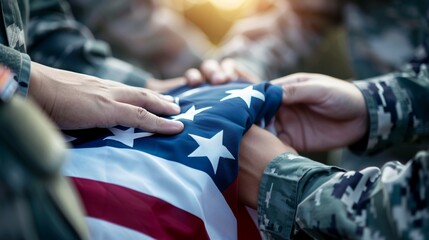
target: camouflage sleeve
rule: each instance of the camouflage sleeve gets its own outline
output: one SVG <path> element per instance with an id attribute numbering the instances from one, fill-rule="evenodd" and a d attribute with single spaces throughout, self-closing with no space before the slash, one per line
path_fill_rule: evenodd
<path id="1" fill-rule="evenodd" d="M 429 73 L 427 64 L 420 64 L 417 69 L 413 69 L 410 65 L 402 71 L 363 81 L 358 81 L 354 82 L 364 95 L 368 109 L 369 119 L 369 131 L 366 137 L 350 148 L 359 153 L 372 153 L 399 143 L 416 141 L 429 138 L 429 111 L 426 110 L 429 105 Z"/>
<path id="2" fill-rule="evenodd" d="M 429 181 L 429 156 L 427 152 L 420 152 L 411 160 L 405 166 L 398 162 L 387 162 L 381 170 L 374 167 L 367 168 L 360 171 L 346 171 L 325 165 L 291 154 L 283 154 L 272 161 L 266 169 L 259 190 L 258 208 L 259 222 L 262 233 L 269 239 L 290 239 L 302 232 L 317 239 L 429 239 L 429 213 L 428 206 L 429 192 L 427 188 Z"/>
<path id="3" fill-rule="evenodd" d="M 212 47 L 210 42 L 201 30 L 195 26 L 179 13 L 166 7 L 165 4 L 158 0 L 104 0 L 102 5 L 99 0 L 68 0 L 69 3 L 76 19 L 88 26 L 96 37 L 108 42 L 111 45 L 114 55 L 129 62 L 133 62 L 154 74 L 158 78 L 170 78 L 180 76 L 188 69 L 200 65 L 202 59 L 206 52 Z"/>
<path id="4" fill-rule="evenodd" d="M 302 60 L 306 56 L 312 53 L 316 46 L 318 46 L 321 40 L 332 27 L 341 23 L 342 1 L 337 0 L 331 1 L 295 0 L 289 1 L 281 0 L 276 2 L 278 5 L 274 7 L 272 11 L 238 22 L 230 33 L 231 37 L 219 51 L 219 58 L 232 58 L 236 60 L 239 65 L 252 72 L 261 79 L 274 79 L 289 74 Z"/>
<path id="5" fill-rule="evenodd" d="M 30 80 L 30 72 L 31 62 L 30 57 L 26 54 L 18 51 L 12 48 L 6 46 L 0 43 L 0 63 L 6 66 L 11 69 L 14 74 L 14 79 L 18 84 L 17 93 L 25 97 L 27 97 Z"/>
<path id="6" fill-rule="evenodd" d="M 0 64 L 9 68 L 14 73 L 13 78 L 17 84 L 8 85 L 8 89 L 0 89 L 1 92 L 15 92 L 11 89 L 15 87 L 16 92 L 24 97 L 27 96 L 30 83 L 30 76 L 31 62 L 30 58 L 26 53 L 26 41 L 25 37 L 26 23 L 26 18 L 27 6 L 20 1 L 0 1 L 1 6 L 0 9 L 0 13 L 3 17 L 0 17 L 1 26 L 0 27 Z M 0 85 L 5 86 L 3 81 Z"/>
<path id="7" fill-rule="evenodd" d="M 46 65 L 71 71 L 78 72 L 103 78 L 122 82 L 131 85 L 144 87 L 146 81 L 151 75 L 122 61 L 111 56 L 110 47 L 104 42 L 95 40 L 90 32 L 86 27 L 74 20 L 70 12 L 67 4 L 61 0 L 32 0 L 30 3 L 30 21 L 28 29 L 28 52 L 33 60 Z"/>

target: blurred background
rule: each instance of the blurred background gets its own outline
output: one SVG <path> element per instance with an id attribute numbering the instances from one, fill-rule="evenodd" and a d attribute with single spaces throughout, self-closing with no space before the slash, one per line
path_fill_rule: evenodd
<path id="1" fill-rule="evenodd" d="M 216 57 L 215 53 L 240 25 L 239 22 L 249 17 L 262 15 L 279 6 L 277 0 L 120 0 L 68 0 L 71 5 L 71 9 L 77 20 L 89 27 L 97 39 L 103 40 L 109 43 L 114 56 L 125 60 L 150 72 L 155 78 L 164 79 L 182 76 L 185 70 L 191 67 L 198 67 L 203 59 Z M 354 75 L 348 58 L 345 29 L 341 25 L 330 30 L 318 48 L 305 58 L 292 72 L 307 72 L 320 73 L 347 80 L 353 79 Z M 329 159 L 329 163 L 350 168 L 360 168 L 366 165 L 379 165 L 393 156 L 399 160 L 408 160 L 415 151 L 415 146 L 383 152 L 384 157 L 379 155 L 364 159 L 355 157 L 347 151 L 341 150 L 324 153 L 311 153 L 306 156 L 322 161 Z M 270 25 L 261 21 L 255 21 L 255 25 Z M 355 166 L 347 163 L 360 163 Z"/>
<path id="2" fill-rule="evenodd" d="M 162 4 L 176 11 L 201 29 L 207 36 L 211 42 L 216 45 L 220 43 L 222 39 L 234 23 L 241 18 L 246 17 L 258 12 L 262 12 L 273 7 L 273 0 L 163 0 Z"/>
<path id="3" fill-rule="evenodd" d="M 277 6 L 278 0 L 120 0 L 104 0 L 102 5 L 99 0 L 68 0 L 71 5 L 71 9 L 76 19 L 89 27 L 96 37 L 109 43 L 114 55 L 148 71 L 155 77 L 161 79 L 182 76 L 185 70 L 191 67 L 198 67 L 203 59 L 214 57 L 216 52 L 229 37 L 239 25 L 240 20 L 267 13 Z M 330 31 L 318 49 L 302 62 L 294 71 L 314 72 L 326 74 L 343 79 L 353 79 L 353 74 L 346 53 L 345 32 L 341 26 Z M 343 152 L 333 152 L 327 153 L 310 153 L 306 156 L 322 161 L 329 159 L 331 163 L 339 163 Z"/>

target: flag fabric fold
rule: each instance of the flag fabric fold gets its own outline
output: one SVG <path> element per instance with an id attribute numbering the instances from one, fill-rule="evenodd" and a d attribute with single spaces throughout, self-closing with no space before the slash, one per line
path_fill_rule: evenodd
<path id="1" fill-rule="evenodd" d="M 281 88 L 265 83 L 254 85 L 243 83 L 231 83 L 226 85 L 218 86 L 207 85 L 193 89 L 182 87 L 170 93 L 181 107 L 181 113 L 170 118 L 184 123 L 185 128 L 182 133 L 172 136 L 153 134 L 137 129 L 118 126 L 110 129 L 94 129 L 64 132 L 72 147 L 70 157 L 64 168 L 64 174 L 72 179 L 80 195 L 87 213 L 87 220 L 93 239 L 228 239 L 246 238 L 237 229 L 241 221 L 242 215 L 239 210 L 237 177 L 239 148 L 242 137 L 252 124 L 264 124 L 271 121 L 281 102 L 282 92 Z"/>

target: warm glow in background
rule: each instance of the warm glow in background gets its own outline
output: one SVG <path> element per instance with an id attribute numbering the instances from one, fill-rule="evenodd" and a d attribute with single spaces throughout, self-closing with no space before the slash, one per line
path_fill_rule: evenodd
<path id="1" fill-rule="evenodd" d="M 243 17 L 259 11 L 269 8 L 274 0 L 164 0 L 164 4 L 179 12 L 196 25 L 201 28 L 203 32 L 205 32 L 211 41 L 215 44 L 219 42 L 235 21 Z"/>

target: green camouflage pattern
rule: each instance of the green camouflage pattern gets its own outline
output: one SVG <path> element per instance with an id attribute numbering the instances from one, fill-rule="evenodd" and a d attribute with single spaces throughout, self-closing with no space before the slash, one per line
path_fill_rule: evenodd
<path id="1" fill-rule="evenodd" d="M 0 27 L 0 63 L 7 66 L 12 70 L 19 85 L 18 92 L 23 95 L 27 94 L 30 81 L 30 73 L 31 59 L 36 62 L 53 67 L 86 74 L 125 83 L 130 85 L 144 87 L 147 79 L 151 77 L 150 74 L 123 61 L 112 57 L 110 49 L 106 43 L 94 39 L 89 30 L 72 17 L 67 3 L 61 0 L 20 0 L 16 1 L 8 0 L 0 0 L 2 15 Z"/>
<path id="2" fill-rule="evenodd" d="M 258 200 L 258 212 L 260 229 L 267 239 L 289 239 L 302 232 L 317 239 L 429 239 L 429 151 L 421 151 L 404 166 L 396 161 L 387 162 L 382 168 L 369 167 L 359 171 L 347 171 L 334 167 L 325 165 L 297 155 L 286 153 L 279 156 L 271 162 L 265 171 L 260 184 Z M 369 131 L 360 142 L 351 147 L 356 151 L 362 153 L 374 152 L 390 146 L 400 146 L 401 143 L 413 141 L 425 141 L 429 136 L 429 90 L 428 57 L 413 61 L 401 71 L 354 83 L 362 92 L 366 102 L 369 118 Z"/>
<path id="3" fill-rule="evenodd" d="M 266 169 L 262 178 L 259 193 L 258 204 L 259 226 L 266 239 L 290 239 L 303 234 L 318 239 L 429 239 L 429 152 L 422 150 L 404 165 L 395 161 L 388 162 L 381 168 L 371 167 L 358 171 L 348 171 L 325 165 L 297 155 L 285 153 L 273 160 Z M 361 91 L 366 101 L 369 118 L 369 130 L 362 140 L 350 147 L 357 153 L 373 153 L 406 142 L 426 141 L 429 136 L 429 27 L 429 1 L 411 1 L 407 2 L 398 0 L 394 2 L 384 1 L 369 2 L 359 1 L 352 5 L 347 1 L 342 2 L 343 10 L 357 14 L 346 18 L 357 20 L 359 15 L 368 15 L 365 21 L 358 23 L 351 29 L 350 42 L 351 50 L 359 27 L 362 34 L 354 43 L 363 44 L 371 43 L 385 49 L 378 52 L 373 48 L 363 47 L 351 55 L 363 76 L 362 80 L 354 82 Z M 382 25 L 389 25 L 387 36 L 384 40 L 391 41 L 400 35 L 397 44 L 384 44 L 382 39 L 376 37 L 383 32 Z M 334 6 L 334 4 L 320 4 L 324 1 L 314 1 L 316 6 Z M 403 57 L 392 58 L 396 53 Z M 379 13 L 371 18 L 373 12 Z"/>
<path id="4" fill-rule="evenodd" d="M 420 142 L 429 138 L 429 133 L 429 72 L 427 63 L 417 64 L 418 69 L 414 69 L 410 64 L 401 71 L 362 81 L 355 81 L 356 86 L 358 86 L 365 97 L 368 110 L 369 120 L 369 129 L 368 138 L 355 145 L 350 148 L 359 153 L 373 153 L 404 142 Z"/>
<path id="5" fill-rule="evenodd" d="M 185 71 L 192 67 L 198 67 L 204 56 L 211 46 L 210 42 L 203 32 L 196 27 L 183 16 L 167 7 L 163 1 L 155 0 L 104 0 L 102 5 L 98 0 L 68 0 L 75 18 L 89 28 L 97 39 L 101 39 L 109 43 L 115 56 L 142 67 L 160 79 L 182 76 Z"/>
<path id="6" fill-rule="evenodd" d="M 1 0 L 1 9 L 3 17 L 0 20 L 4 23 L 0 25 L 1 30 L 0 33 L 0 63 L 10 68 L 14 74 L 14 78 L 18 85 L 17 93 L 23 96 L 27 96 L 30 78 L 30 57 L 25 53 L 27 48 L 26 44 L 25 37 L 27 18 L 23 17 L 28 10 L 28 5 L 24 1 L 20 2 L 9 0 Z"/>
<path id="7" fill-rule="evenodd" d="M 253 72 L 262 79 L 272 79 L 284 76 L 294 72 L 304 59 L 308 58 L 327 36 L 329 31 L 339 26 L 345 26 L 348 45 L 349 59 L 353 67 L 356 79 L 363 79 L 377 76 L 400 70 L 416 56 L 424 58 L 428 55 L 427 37 L 429 26 L 427 19 L 429 2 L 425 0 L 329 0 L 276 0 L 277 6 L 271 11 L 260 16 L 243 20 L 231 34 L 232 36 L 222 48 L 219 53 L 219 57 L 223 58 L 230 57 L 235 59 L 247 69 Z"/>
<path id="8" fill-rule="evenodd" d="M 377 168 L 369 168 L 359 171 L 352 171 L 336 174 L 299 204 L 296 217 L 297 226 L 317 238 L 379 239 L 429 239 L 429 193 L 428 189 L 429 179 L 429 156 L 427 152 L 420 152 L 404 166 L 398 162 L 390 162 L 385 164 L 381 170 Z"/>
<path id="9" fill-rule="evenodd" d="M 286 153 L 274 159 L 266 169 L 260 185 L 258 208 L 260 229 L 266 239 L 292 239 L 297 233 L 302 232 L 316 239 L 375 239 L 379 240 L 402 239 L 429 239 L 429 157 L 428 152 L 420 152 L 404 166 L 398 162 L 388 162 L 381 169 L 373 167 L 366 168 L 360 171 L 345 171 L 334 167 L 330 167 L 296 155 Z"/>

